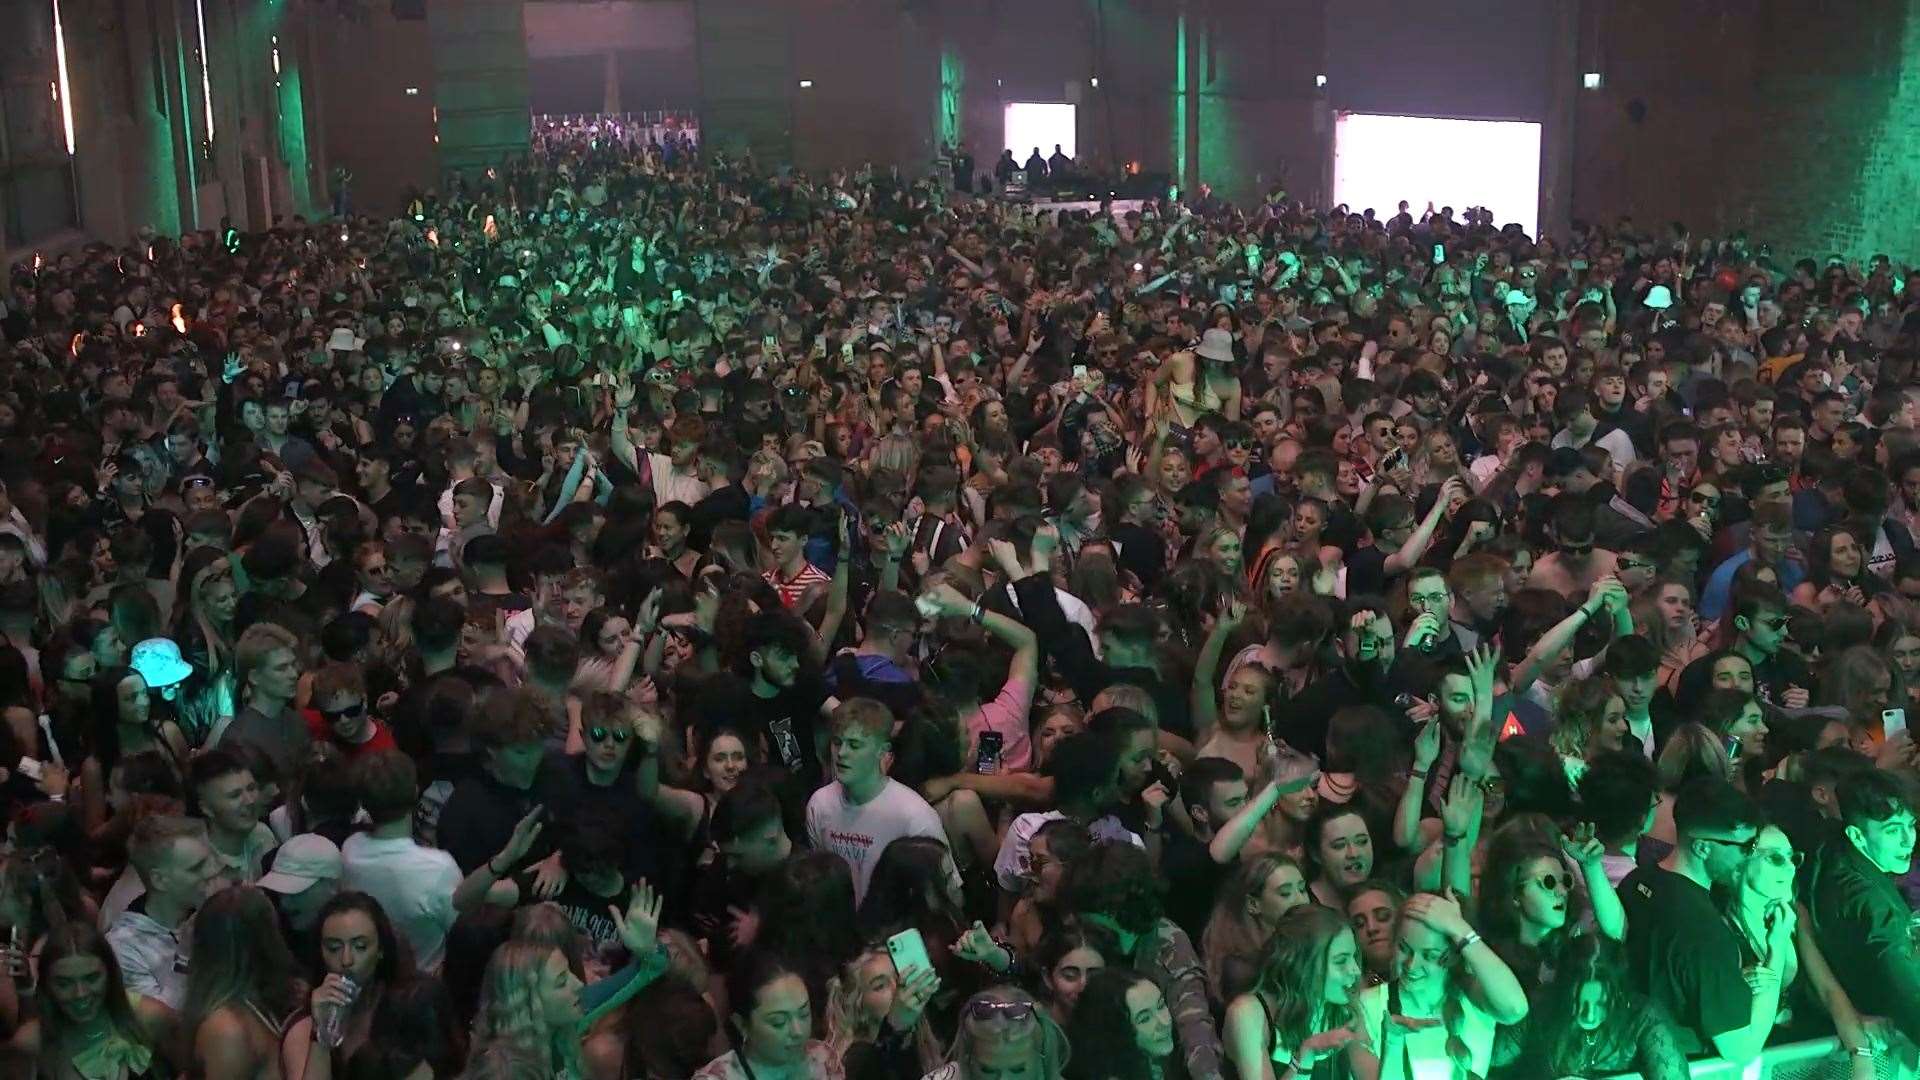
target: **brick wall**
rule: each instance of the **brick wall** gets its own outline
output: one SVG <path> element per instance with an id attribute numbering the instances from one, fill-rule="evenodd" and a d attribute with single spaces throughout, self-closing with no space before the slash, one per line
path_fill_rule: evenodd
<path id="1" fill-rule="evenodd" d="M 1782 0 L 1722 0 L 1713 4 L 1675 4 L 1646 0 L 1587 0 L 1590 15 L 1581 49 L 1606 74 L 1603 90 L 1580 94 L 1574 157 L 1574 216 L 1603 221 L 1628 213 L 1643 223 L 1683 220 L 1699 238 L 1745 228 L 1756 242 L 1770 242 L 1777 256 L 1901 254 L 1912 249 L 1920 224 L 1920 0 L 1857 0 L 1831 10 Z"/>

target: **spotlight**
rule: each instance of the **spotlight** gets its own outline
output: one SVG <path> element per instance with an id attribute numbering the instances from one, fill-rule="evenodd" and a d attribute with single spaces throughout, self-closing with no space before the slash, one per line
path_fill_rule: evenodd
<path id="1" fill-rule="evenodd" d="M 1601 72 L 1586 72 L 1583 76 L 1583 88 L 1590 90 L 1599 89 L 1602 85 L 1603 80 Z"/>

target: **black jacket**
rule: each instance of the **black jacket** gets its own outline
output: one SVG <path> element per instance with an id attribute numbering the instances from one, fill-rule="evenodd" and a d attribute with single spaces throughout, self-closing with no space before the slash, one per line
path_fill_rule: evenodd
<path id="1" fill-rule="evenodd" d="M 1881 871 L 1842 836 L 1819 848 L 1807 873 L 1809 910 L 1816 939 L 1834 975 L 1861 1012 L 1889 1017 L 1908 1039 L 1920 1039 L 1920 950 L 1916 950 L 1911 930 L 1914 913 L 1891 876 Z"/>

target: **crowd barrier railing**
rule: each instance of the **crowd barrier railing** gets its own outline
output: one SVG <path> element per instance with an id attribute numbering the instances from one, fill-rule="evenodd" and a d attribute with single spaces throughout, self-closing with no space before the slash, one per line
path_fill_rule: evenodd
<path id="1" fill-rule="evenodd" d="M 1690 1062 L 1690 1076 L 1695 1080 L 1851 1080 L 1851 1057 L 1835 1037 L 1768 1047 L 1758 1058 L 1742 1067 L 1718 1058 Z M 1897 1039 L 1874 1058 L 1875 1080 L 1906 1080 L 1920 1075 L 1920 1048 L 1903 1039 Z M 1636 1072 L 1610 1075 L 1604 1080 L 1642 1080 L 1641 1074 Z"/>

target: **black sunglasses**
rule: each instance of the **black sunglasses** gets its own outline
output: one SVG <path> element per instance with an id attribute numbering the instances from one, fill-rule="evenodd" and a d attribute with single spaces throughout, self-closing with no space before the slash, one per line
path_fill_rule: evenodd
<path id="1" fill-rule="evenodd" d="M 630 732 L 621 728 L 611 728 L 596 726 L 589 730 L 588 734 L 590 739 L 595 742 L 606 741 L 609 737 L 617 744 L 624 744 L 630 736 Z"/>
<path id="2" fill-rule="evenodd" d="M 1557 891 L 1564 886 L 1570 893 L 1574 886 L 1574 877 L 1570 874 L 1560 874 L 1548 873 L 1540 876 L 1536 880 L 1540 887 L 1549 892 Z"/>
<path id="3" fill-rule="evenodd" d="M 364 700 L 336 709 L 318 709 L 322 716 L 330 721 L 357 718 L 364 714 L 366 709 L 366 704 Z"/>

